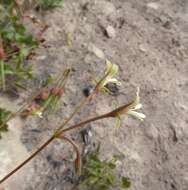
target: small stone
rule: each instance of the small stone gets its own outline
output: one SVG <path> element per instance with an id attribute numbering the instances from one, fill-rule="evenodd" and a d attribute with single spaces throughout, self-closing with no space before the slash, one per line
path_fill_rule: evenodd
<path id="1" fill-rule="evenodd" d="M 106 28 L 106 33 L 109 38 L 115 38 L 116 36 L 116 32 L 114 28 L 115 27 L 109 26 Z"/>
<path id="2" fill-rule="evenodd" d="M 174 104 L 175 107 L 178 108 L 179 108 L 184 111 L 188 111 L 188 106 L 178 101 L 179 102 L 175 101 Z"/>
<path id="3" fill-rule="evenodd" d="M 36 57 L 37 60 L 41 60 L 41 61 L 46 59 L 46 56 L 44 55 L 43 55 Z"/>
<path id="4" fill-rule="evenodd" d="M 154 2 L 150 2 L 152 3 L 148 3 L 147 6 L 149 8 L 151 8 L 157 10 L 159 8 L 159 4 Z"/>
<path id="5" fill-rule="evenodd" d="M 157 139 L 159 135 L 159 132 L 157 128 L 155 128 L 157 127 L 152 124 L 150 127 L 149 129 L 148 127 L 147 134 L 146 135 L 151 139 Z"/>
<path id="6" fill-rule="evenodd" d="M 94 44 L 90 44 L 88 48 L 89 50 L 90 51 L 94 53 L 97 57 L 103 60 L 105 59 L 105 56 L 102 50 L 95 46 Z"/>
<path id="7" fill-rule="evenodd" d="M 147 52 L 147 49 L 145 45 L 141 44 L 139 46 L 140 51 L 145 52 Z"/>

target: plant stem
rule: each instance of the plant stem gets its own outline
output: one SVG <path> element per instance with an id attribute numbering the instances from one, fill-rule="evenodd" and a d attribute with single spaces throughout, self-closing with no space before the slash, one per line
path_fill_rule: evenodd
<path id="1" fill-rule="evenodd" d="M 76 158 L 74 162 L 75 162 L 75 170 L 78 176 L 82 175 L 81 174 L 81 156 L 79 148 L 77 144 L 71 139 L 66 137 L 67 136 L 62 135 L 58 137 L 60 138 L 58 139 L 64 140 L 71 144 L 73 148 L 76 153 Z"/>
<path id="2" fill-rule="evenodd" d="M 58 132 L 59 133 L 55 133 L 54 136 L 57 138 L 64 133 L 77 128 L 80 128 L 89 123 L 102 119 L 109 117 L 110 117 L 112 116 L 108 113 L 106 114 L 105 114 L 91 118 L 81 122 L 77 124 L 71 126 Z"/>
<path id="3" fill-rule="evenodd" d="M 98 85 L 96 85 L 95 89 L 93 91 L 88 97 L 83 100 L 82 101 L 80 104 L 73 112 L 65 122 L 56 130 L 55 135 L 58 134 L 60 134 L 63 130 L 64 126 L 68 124 L 70 120 L 74 117 L 75 114 L 81 110 L 81 108 L 82 108 L 96 95 L 98 91 Z"/>
<path id="4" fill-rule="evenodd" d="M 54 140 L 54 139 L 59 138 L 60 138 L 60 136 L 66 132 L 70 131 L 74 129 L 80 128 L 89 123 L 106 118 L 113 117 L 113 118 L 117 116 L 117 115 L 121 110 L 125 110 L 126 108 L 130 106 L 130 104 L 126 104 L 126 105 L 120 107 L 112 111 L 102 115 L 91 118 L 76 124 L 69 127 L 65 129 L 63 129 L 60 127 L 61 130 L 57 131 L 42 145 L 30 156 L 23 162 L 19 165 L 13 170 L 2 179 L 0 180 L 0 184 L 2 183 L 15 173 L 26 164 L 40 152 Z"/>
<path id="5" fill-rule="evenodd" d="M 39 153 L 55 139 L 59 137 L 63 133 L 74 129 L 77 128 L 83 127 L 85 124 L 96 121 L 97 120 L 103 119 L 109 117 L 109 114 L 105 114 L 100 116 L 94 117 L 79 123 L 71 126 L 71 127 L 65 129 L 57 134 L 56 133 L 51 137 L 43 144 L 30 156 L 23 162 L 20 164 L 14 169 L 3 178 L 0 180 L 0 184 L 1 184 L 5 181 L 15 173 L 21 168 L 25 165 Z"/>
<path id="6" fill-rule="evenodd" d="M 97 84 L 93 92 L 85 99 L 81 102 L 81 103 L 74 111 L 70 116 L 55 132 L 53 136 L 42 145 L 28 158 L 22 163 L 18 166 L 11 172 L 7 175 L 1 180 L 0 179 L 0 184 L 4 182 L 4 181 L 15 173 L 26 164 L 40 152 L 49 144 L 56 138 L 60 136 L 63 132 L 71 130 L 75 128 L 81 127 L 82 126 L 90 122 L 104 118 L 105 118 L 104 115 L 89 119 L 89 120 L 84 121 L 69 128 L 67 128 L 63 130 L 63 128 L 73 117 L 80 109 L 96 95 L 98 91 L 98 87 Z M 9 117 L 14 117 L 14 115 Z"/>

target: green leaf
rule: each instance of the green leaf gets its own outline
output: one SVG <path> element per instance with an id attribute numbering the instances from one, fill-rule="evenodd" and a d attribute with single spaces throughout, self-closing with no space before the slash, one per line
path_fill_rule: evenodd
<path id="1" fill-rule="evenodd" d="M 121 184 L 122 188 L 129 188 L 131 186 L 131 182 L 130 182 L 129 178 L 123 176 L 121 179 Z"/>
<path id="2" fill-rule="evenodd" d="M 109 162 L 108 165 L 110 168 L 111 169 L 115 169 L 116 167 L 115 163 L 111 162 Z"/>
<path id="3" fill-rule="evenodd" d="M 42 9 L 46 10 L 54 8 L 61 6 L 62 6 L 62 5 L 64 1 L 65 0 L 40 0 L 38 4 L 39 4 L 39 5 Z"/>
<path id="4" fill-rule="evenodd" d="M 98 181 L 98 178 L 96 177 L 91 176 L 88 180 L 88 182 L 91 186 L 92 185 Z"/>
<path id="5" fill-rule="evenodd" d="M 6 124 L 6 120 L 7 120 L 11 112 L 4 109 L 0 108 L 0 139 L 1 137 L 1 133 L 3 132 L 7 132 L 8 130 L 8 125 Z"/>
<path id="6" fill-rule="evenodd" d="M 41 83 L 42 87 L 46 87 L 50 85 L 50 83 L 51 85 L 54 80 L 54 78 L 50 75 L 48 76 L 47 77 L 47 78 L 41 81 Z"/>
<path id="7" fill-rule="evenodd" d="M 0 130 L 0 140 L 2 138 L 1 133 L 3 132 L 7 132 L 8 130 L 8 125 L 5 125 L 1 127 Z"/>
<path id="8" fill-rule="evenodd" d="M 1 64 L 0 77 L 0 81 L 4 88 L 6 82 L 6 86 L 11 86 L 10 82 L 19 82 L 20 84 L 24 81 L 32 78 L 32 70 L 31 65 L 25 65 L 25 63 L 24 62 L 33 49 L 39 45 L 39 42 L 34 38 L 32 34 L 28 33 L 25 26 L 22 23 L 21 17 L 14 0 L 3 0 L 0 4 L 0 37 L 2 40 L 5 47 L 5 50 L 7 54 L 7 59 L 4 64 Z M 15 81 L 7 80 L 6 75 L 10 75 L 13 76 Z"/>
<path id="9" fill-rule="evenodd" d="M 0 130 L 2 132 L 7 132 L 8 130 L 8 125 L 5 125 L 1 127 Z"/>
<path id="10" fill-rule="evenodd" d="M 87 156 L 86 161 L 83 168 L 83 175 L 85 179 L 84 178 L 83 185 L 84 183 L 87 188 L 87 189 L 98 190 L 106 190 L 115 185 L 117 180 L 116 174 L 114 172 L 115 166 L 116 168 L 115 161 L 114 159 L 113 159 L 109 161 L 105 160 L 101 160 L 99 156 L 100 154 L 100 144 L 99 144 L 95 151 Z"/>
<path id="11" fill-rule="evenodd" d="M 108 183 L 111 183 L 109 184 L 114 185 L 116 180 L 116 176 L 111 173 L 110 172 L 107 176 Z"/>
<path id="12" fill-rule="evenodd" d="M 23 90 L 27 90 L 23 85 L 18 82 L 15 82 L 15 86 Z"/>

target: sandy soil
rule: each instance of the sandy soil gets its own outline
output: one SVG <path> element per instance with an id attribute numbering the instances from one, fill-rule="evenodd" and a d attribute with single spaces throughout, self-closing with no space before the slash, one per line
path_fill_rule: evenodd
<path id="1" fill-rule="evenodd" d="M 22 134 L 16 133 L 25 148 L 29 153 L 48 137 L 63 119 L 67 117 L 83 97 L 82 89 L 92 84 L 91 76 L 101 76 L 105 66 L 105 57 L 120 66 L 119 78 L 122 82 L 119 93 L 115 96 L 100 95 L 86 108 L 74 118 L 73 122 L 92 115 L 100 114 L 113 109 L 112 101 L 117 101 L 119 105 L 128 102 L 135 95 L 136 87 L 139 86 L 141 90 L 141 98 L 144 106 L 142 111 L 148 116 L 144 122 L 128 117 L 122 118 L 121 128 L 116 130 L 114 120 L 105 120 L 91 124 L 93 136 L 92 141 L 101 141 L 103 157 L 109 159 L 115 154 L 122 154 L 124 159 L 119 162 L 117 172 L 130 178 L 132 182 L 131 190 L 188 190 L 188 184 L 188 67 L 188 0 L 158 0 L 154 1 L 144 0 L 78 0 L 65 0 L 64 7 L 47 13 L 42 18 L 50 27 L 45 34 L 51 47 L 47 49 L 39 48 L 33 62 L 36 78 L 32 85 L 33 91 L 40 80 L 48 74 L 56 75 L 68 67 L 73 67 L 74 71 L 67 86 L 66 94 L 60 103 L 58 113 L 45 116 L 43 120 L 34 118 L 29 118 L 23 122 Z M 67 190 L 71 189 L 76 179 L 72 171 L 72 167 L 69 158 L 71 158 L 70 147 L 58 142 L 54 142 L 36 158 L 5 184 L 6 190 Z M 74 133 L 70 136 L 83 145 L 80 133 Z M 72 34 L 72 46 L 68 48 L 67 41 L 67 34 Z M 18 157 L 23 157 L 18 151 Z"/>

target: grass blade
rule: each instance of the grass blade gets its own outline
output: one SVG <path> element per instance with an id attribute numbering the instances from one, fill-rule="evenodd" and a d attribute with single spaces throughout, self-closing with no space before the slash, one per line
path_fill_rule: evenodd
<path id="1" fill-rule="evenodd" d="M 5 81 L 5 75 L 4 66 L 4 62 L 2 61 L 0 61 L 0 66 L 1 70 L 0 74 L 1 76 L 2 88 L 4 92 L 6 88 Z"/>

